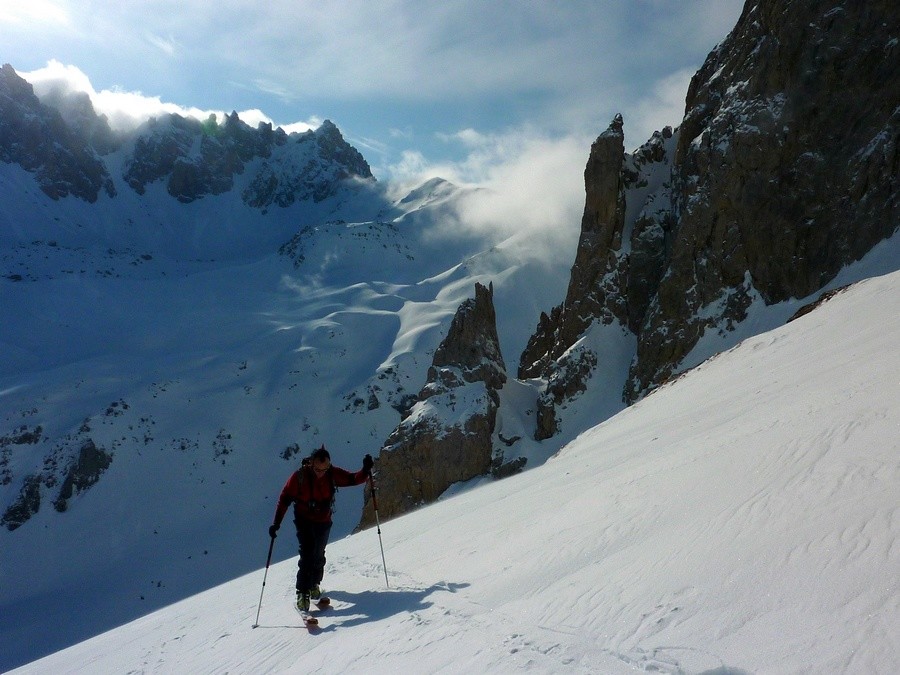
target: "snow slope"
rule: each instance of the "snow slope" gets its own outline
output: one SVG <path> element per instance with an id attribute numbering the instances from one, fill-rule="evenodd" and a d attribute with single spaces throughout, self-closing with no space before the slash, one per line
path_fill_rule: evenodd
<path id="1" fill-rule="evenodd" d="M 542 467 L 466 492 L 382 525 L 391 588 L 385 588 L 376 532 L 369 530 L 330 544 L 326 580 L 335 601 L 315 635 L 301 628 L 291 604 L 293 559 L 270 568 L 258 628 L 253 627 L 263 576 L 262 569 L 21 668 L 16 673 L 121 672 L 198 673 L 328 672 L 432 672 L 716 673 L 894 673 L 900 664 L 900 273 L 859 282 L 796 322 L 743 341 L 576 439 Z M 284 530 L 276 549 L 287 552 L 294 547 Z M 268 542 L 261 530 L 257 554 L 263 563 Z"/>
<path id="2" fill-rule="evenodd" d="M 251 544 L 270 524 L 278 491 L 303 455 L 324 442 L 338 465 L 357 469 L 365 452 L 375 454 L 401 418 L 396 406 L 422 388 L 433 351 L 460 303 L 474 294 L 474 282 L 495 283 L 500 329 L 513 363 L 541 309 L 551 305 L 565 288 L 567 268 L 550 268 L 526 247 L 457 231 L 452 201 L 463 191 L 436 181 L 391 205 L 376 191 L 349 191 L 317 204 L 304 203 L 262 214 L 241 204 L 238 191 L 179 205 L 156 183 L 140 198 L 112 171 L 120 196 L 89 205 L 76 199 L 48 200 L 27 171 L 0 163 L 0 315 L 0 517 L 19 499 L 31 476 L 39 476 L 40 509 L 13 532 L 0 526 L 0 671 L 52 652 L 255 569 L 259 563 Z M 96 484 L 68 499 L 64 513 L 54 508 L 68 468 L 88 439 L 112 455 L 112 463 Z M 349 533 L 361 517 L 362 491 L 344 491 L 335 519 L 335 537 Z M 275 559 L 290 557 L 292 546 L 283 545 Z M 289 242 L 291 255 L 277 254 Z"/>

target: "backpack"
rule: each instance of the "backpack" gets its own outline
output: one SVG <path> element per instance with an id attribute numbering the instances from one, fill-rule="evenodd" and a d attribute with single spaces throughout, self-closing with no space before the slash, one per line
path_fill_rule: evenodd
<path id="1" fill-rule="evenodd" d="M 307 505 L 308 509 L 314 513 L 319 513 L 327 511 L 333 511 L 337 492 L 337 487 L 334 481 L 333 472 L 333 466 L 329 466 L 325 473 L 328 477 L 331 490 L 330 498 L 326 501 L 310 499 Z M 301 465 L 297 472 L 298 474 L 298 485 L 302 488 L 304 476 L 307 469 L 311 471 L 311 462 L 309 457 L 302 459 Z"/>

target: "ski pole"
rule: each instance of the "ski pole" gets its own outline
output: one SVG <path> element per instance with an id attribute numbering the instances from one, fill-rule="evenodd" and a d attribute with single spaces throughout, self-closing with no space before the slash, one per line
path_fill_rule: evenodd
<path id="1" fill-rule="evenodd" d="M 387 572 L 383 545 L 380 526 L 374 480 L 370 472 L 369 479 L 372 499 L 376 522 L 377 531 L 380 545 L 384 572 L 385 575 L 386 587 L 389 588 L 388 576 Z"/>
<path id="2" fill-rule="evenodd" d="M 271 537 L 267 558 L 262 586 L 256 618 L 256 621 L 252 627 L 254 629 L 259 626 L 258 621 L 261 609 L 261 605 L 266 582 L 267 575 L 272 556 L 275 539 L 275 536 Z"/>

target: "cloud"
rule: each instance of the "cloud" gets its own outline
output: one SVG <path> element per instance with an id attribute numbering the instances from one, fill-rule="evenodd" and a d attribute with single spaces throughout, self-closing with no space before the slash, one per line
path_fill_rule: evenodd
<path id="1" fill-rule="evenodd" d="M 26 2 L 19 0 L 0 0 L 0 24 L 7 24 L 33 26 L 37 25 L 63 27 L 71 25 L 71 18 L 69 12 L 64 8 L 49 0 L 30 0 Z"/>
<path id="2" fill-rule="evenodd" d="M 625 120 L 626 125 L 630 127 L 629 137 L 635 141 L 634 146 L 636 147 L 649 139 L 653 132 L 660 130 L 667 125 L 675 127 L 681 124 L 684 116 L 686 95 L 690 81 L 695 72 L 695 69 L 683 69 L 664 77 L 653 84 L 646 96 L 636 102 L 629 119 Z"/>
<path id="3" fill-rule="evenodd" d="M 205 120 L 214 114 L 221 122 L 230 111 L 214 110 L 165 102 L 158 96 L 148 96 L 141 92 L 127 91 L 117 88 L 98 91 L 93 87 L 88 76 L 75 66 L 51 60 L 45 68 L 19 74 L 34 87 L 35 92 L 39 97 L 51 91 L 66 93 L 81 92 L 88 94 L 96 111 L 105 115 L 114 130 L 127 131 L 134 129 L 152 117 L 173 114 Z M 238 111 L 239 119 L 254 127 L 261 122 L 274 124 L 283 128 L 287 133 L 300 132 L 317 128 L 322 121 L 314 117 L 307 121 L 278 124 L 258 108 Z"/>
<path id="4" fill-rule="evenodd" d="M 63 64 L 55 60 L 51 60 L 46 67 L 30 72 L 18 73 L 21 77 L 31 83 L 38 95 L 54 86 L 58 86 L 67 91 L 82 91 L 90 94 L 95 93 L 88 77 L 77 67 Z"/>
<path id="5" fill-rule="evenodd" d="M 321 125 L 322 121 L 319 117 L 313 116 L 306 121 L 289 123 L 290 124 L 277 124 L 274 126 L 279 126 L 287 133 L 302 133 L 312 129 L 316 129 Z M 245 113 L 239 113 L 239 116 L 243 121 Z M 272 121 L 267 118 L 261 118 L 260 121 Z"/>
<path id="6" fill-rule="evenodd" d="M 168 56 L 171 57 L 175 56 L 178 50 L 179 46 L 176 40 L 170 36 L 167 38 L 163 38 L 157 35 L 147 33 L 146 38 L 149 43 Z"/>
<path id="7" fill-rule="evenodd" d="M 630 149 L 642 143 L 656 127 L 680 123 L 679 105 L 660 87 L 683 71 L 696 69 L 711 46 L 727 34 L 745 0 L 573 0 L 561 3 L 467 0 L 426 3 L 415 0 L 348 0 L 338 3 L 303 0 L 272 0 L 259 7 L 242 0 L 161 0 L 154 2 L 91 0 L 33 0 L 25 2 L 2 0 L 0 16 L 26 16 L 32 6 L 71 22 L 66 30 L 10 28 L 9 59 L 39 53 L 87 56 L 78 62 L 111 92 L 123 91 L 111 84 L 118 82 L 134 93 L 156 90 L 183 103 L 208 101 L 219 107 L 240 100 L 240 107 L 265 109 L 283 125 L 305 118 L 312 127 L 313 113 L 336 120 L 349 137 L 366 138 L 370 147 L 390 146 L 374 165 L 396 163 L 403 145 L 432 140 L 435 129 L 453 135 L 461 126 L 494 134 L 528 123 L 544 128 L 546 135 L 599 134 L 618 111 L 625 116 L 626 144 Z M 121 122 L 143 116 L 133 111 L 138 102 L 132 99 Z M 148 96 L 150 108 L 166 110 L 160 97 Z M 298 108 L 305 112 L 286 120 Z"/>
<path id="8" fill-rule="evenodd" d="M 572 19 L 594 25 L 599 42 L 614 27 L 600 20 L 605 2 L 573 4 L 574 9 L 546 7 L 539 3 L 511 6 L 505 2 L 489 3 L 469 0 L 444 3 L 426 3 L 396 0 L 382 3 L 354 0 L 341 3 L 324 3 L 293 0 L 271 0 L 268 11 L 246 18 L 242 25 L 224 24 L 210 48 L 220 51 L 237 40 L 265 46 L 266 59 L 258 59 L 259 53 L 232 49 L 227 56 L 242 68 L 265 71 L 265 80 L 282 82 L 287 89 L 315 96 L 344 97 L 376 96 L 399 97 L 405 100 L 439 100 L 451 96 L 475 97 L 500 90 L 521 92 L 540 89 L 560 91 L 572 74 L 566 64 L 578 48 L 566 23 Z M 596 71 L 596 63 L 587 48 L 581 70 Z M 577 41 L 586 47 L 587 35 Z"/>
<path id="9" fill-rule="evenodd" d="M 420 151 L 406 150 L 398 162 L 388 167 L 396 198 L 402 196 L 411 188 L 431 178 L 441 177 L 463 187 L 474 188 L 456 206 L 455 218 L 444 220 L 432 236 L 438 237 L 462 232 L 495 243 L 503 242 L 507 250 L 517 249 L 523 256 L 542 260 L 547 264 L 568 264 L 577 239 L 584 202 L 583 172 L 592 139 L 575 135 L 551 137 L 530 126 L 523 126 L 498 133 L 482 133 L 470 128 L 444 138 L 446 143 L 455 143 L 465 150 L 465 157 L 459 161 L 431 163 Z"/>
<path id="10" fill-rule="evenodd" d="M 430 101 L 510 95 L 568 99 L 589 85 L 603 91 L 614 81 L 624 59 L 644 68 L 661 61 L 660 54 L 670 50 L 684 52 L 684 44 L 707 44 L 725 35 L 721 22 L 733 18 L 738 0 L 686 0 L 675 3 L 652 0 L 586 0 L 558 3 L 467 0 L 427 3 L 416 0 L 348 0 L 338 3 L 303 0 L 272 0 L 256 9 L 243 0 L 181 0 L 162 12 L 158 3 L 125 2 L 112 12 L 97 0 L 85 0 L 85 10 L 75 15 L 84 31 L 95 16 L 102 16 L 111 39 L 123 46 L 140 26 L 139 36 L 171 56 L 177 52 L 184 65 L 216 62 L 229 79 L 243 78 L 279 95 L 337 99 L 382 98 L 407 101 Z"/>
<path id="11" fill-rule="evenodd" d="M 465 135 L 465 142 L 472 144 L 477 142 L 464 167 L 472 178 L 480 178 L 479 184 L 487 189 L 472 193 L 460 210 L 460 219 L 470 227 L 489 230 L 515 239 L 533 248 L 537 236 L 544 247 L 542 255 L 552 257 L 553 251 L 564 250 L 567 259 L 579 228 L 585 198 L 583 174 L 591 139 L 575 136 L 552 138 L 528 128 L 522 128 L 502 135 Z"/>

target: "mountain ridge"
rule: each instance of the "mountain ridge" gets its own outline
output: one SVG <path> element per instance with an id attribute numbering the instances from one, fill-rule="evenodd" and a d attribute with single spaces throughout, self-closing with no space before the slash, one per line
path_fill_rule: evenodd
<path id="1" fill-rule="evenodd" d="M 104 116 L 97 114 L 86 94 L 64 94 L 52 88 L 44 95 L 47 105 L 38 98 L 32 86 L 19 76 L 9 63 L 0 68 L 0 117 L 4 125 L 0 132 L 0 158 L 36 173 L 41 188 L 52 200 L 71 195 L 92 203 L 97 200 L 102 189 L 109 198 L 117 196 L 104 157 L 120 151 L 125 153 L 122 179 L 140 196 L 151 182 L 164 181 L 169 195 L 183 203 L 231 191 L 235 186 L 235 177 L 250 171 L 240 196 L 245 204 L 264 211 L 273 206 L 286 207 L 309 198 L 318 203 L 335 193 L 345 181 L 374 181 L 370 167 L 361 154 L 344 140 L 335 123 L 325 120 L 316 130 L 290 134 L 261 121 L 255 130 L 241 120 L 236 112 L 226 115 L 221 125 L 212 114 L 205 122 L 173 113 L 152 118 L 132 132 L 113 134 Z M 45 147 L 37 138 L 51 138 L 55 145 Z"/>

